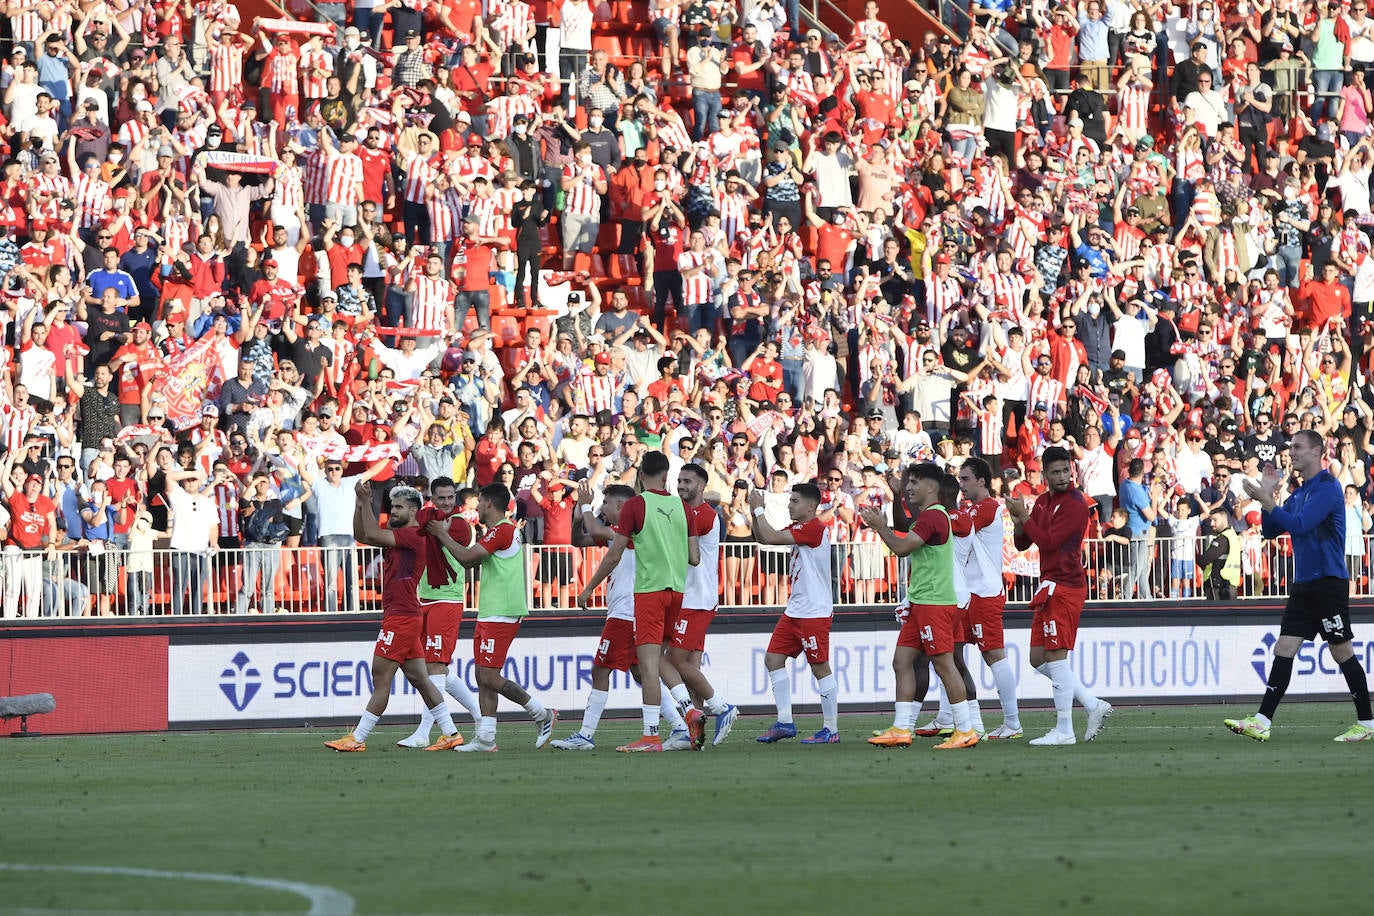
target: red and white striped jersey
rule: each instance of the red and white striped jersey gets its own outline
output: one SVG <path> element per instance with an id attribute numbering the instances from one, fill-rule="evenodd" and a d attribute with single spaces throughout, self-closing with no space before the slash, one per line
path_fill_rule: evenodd
<path id="1" fill-rule="evenodd" d="M 1141 242 L 1145 235 L 1143 231 L 1123 222 L 1117 226 L 1114 236 L 1114 243 L 1119 261 L 1135 260 L 1140 256 L 1141 248 Z"/>
<path id="2" fill-rule="evenodd" d="M 479 235 L 490 237 L 495 236 L 501 227 L 501 218 L 497 201 L 494 196 L 488 197 L 476 196 L 469 201 L 469 216 L 479 219 Z"/>
<path id="3" fill-rule="evenodd" d="M 514 117 L 522 113 L 532 120 L 539 112 L 539 107 L 534 99 L 524 93 L 515 95 L 501 95 L 488 102 L 488 136 L 499 138 L 509 135 Z"/>
<path id="4" fill-rule="evenodd" d="M 354 153 L 338 153 L 328 158 L 327 171 L 326 201 L 347 207 L 355 207 L 361 202 L 359 188 L 363 178 L 362 160 Z"/>
<path id="5" fill-rule="evenodd" d="M 327 161 L 324 151 L 317 148 L 304 156 L 303 175 L 303 187 L 306 203 L 312 205 L 323 205 L 328 202 L 327 191 L 328 184 L 327 173 Z"/>
<path id="6" fill-rule="evenodd" d="M 437 173 L 442 160 L 441 155 L 436 153 L 427 158 L 413 153 L 404 163 L 406 178 L 403 190 L 403 196 L 406 201 L 412 203 L 424 203 L 426 198 L 425 190 Z"/>
<path id="7" fill-rule="evenodd" d="M 990 276 L 990 280 L 994 310 L 1008 311 L 1013 315 L 1018 313 L 1029 285 L 1023 276 L 1018 273 L 1001 274 L 994 271 Z"/>
<path id="8" fill-rule="evenodd" d="M 37 410 L 31 405 L 20 408 L 7 403 L 0 405 L 0 415 L 5 421 L 4 441 L 8 454 L 24 454 L 24 442 L 37 417 Z"/>
<path id="9" fill-rule="evenodd" d="M 1197 181 L 1205 176 L 1205 163 L 1202 152 L 1196 149 L 1180 150 L 1176 157 L 1176 172 L 1183 179 L 1189 181 Z"/>
<path id="10" fill-rule="evenodd" d="M 99 225 L 110 208 L 111 202 L 111 189 L 108 183 L 98 177 L 83 174 L 78 181 L 74 191 L 74 200 L 81 229 L 89 229 Z"/>
<path id="11" fill-rule="evenodd" d="M 703 305 L 710 301 L 710 278 L 703 270 L 691 276 L 685 276 L 685 272 L 690 269 L 700 267 L 704 268 L 706 256 L 704 251 L 700 253 L 685 249 L 678 257 L 677 266 L 679 273 L 684 274 L 681 280 L 685 305 Z"/>
<path id="12" fill-rule="evenodd" d="M 243 64 L 246 48 L 238 42 L 227 40 L 221 40 L 211 45 L 210 52 L 210 91 L 216 93 L 228 93 L 243 86 Z"/>
<path id="13" fill-rule="evenodd" d="M 137 145 L 144 140 L 148 133 L 148 127 L 139 120 L 128 120 L 121 125 L 117 133 L 117 141 L 124 146 L 126 151 L 131 150 Z"/>
<path id="14" fill-rule="evenodd" d="M 656 118 L 657 137 L 661 148 L 671 148 L 681 150 L 691 149 L 692 140 L 683 120 L 676 112 L 671 112 L 666 116 L 660 116 Z"/>
<path id="15" fill-rule="evenodd" d="M 1119 107 L 1118 124 L 1123 129 L 1140 134 L 1148 132 L 1149 90 L 1132 81 L 1119 93 L 1118 100 Z"/>
<path id="16" fill-rule="evenodd" d="M 570 189 L 566 190 L 564 212 L 571 215 L 584 216 L 595 216 L 600 214 L 601 197 L 594 188 L 594 181 L 604 181 L 606 176 L 601 167 L 594 163 L 589 166 L 574 165 L 564 166 L 563 177 L 577 179 Z"/>
<path id="17" fill-rule="evenodd" d="M 217 484 L 213 490 L 213 496 L 215 500 L 218 520 L 218 536 L 222 538 L 237 538 L 239 534 L 239 488 L 231 483 Z"/>
<path id="18" fill-rule="evenodd" d="M 1038 372 L 1030 377 L 1030 389 L 1029 406 L 1033 409 L 1036 404 L 1045 403 L 1047 407 L 1047 419 L 1053 420 L 1062 416 L 1060 404 L 1066 400 L 1066 390 L 1064 384 L 1052 375 L 1042 375 Z"/>
<path id="19" fill-rule="evenodd" d="M 166 216 L 165 213 L 162 233 L 166 241 L 163 252 L 174 252 L 182 249 L 191 238 L 191 224 L 185 215 Z"/>
<path id="20" fill-rule="evenodd" d="M 1201 305 L 1209 290 L 1209 285 L 1204 279 L 1200 278 L 1191 283 L 1185 282 L 1174 283 L 1170 288 L 1170 295 L 1176 304 L 1190 304 Z"/>
<path id="21" fill-rule="evenodd" d="M 344 383 L 351 370 L 356 347 L 352 342 L 346 339 L 331 338 L 324 339 L 323 344 L 330 350 L 332 357 L 329 372 L 329 379 L 336 388 Z"/>
<path id="22" fill-rule="evenodd" d="M 1239 264 L 1238 253 L 1234 233 L 1223 227 L 1219 232 L 1216 257 L 1217 269 L 1216 276 L 1212 278 L 1213 282 L 1220 283 L 1224 281 L 1227 269 L 1235 271 L 1240 279 L 1245 279 L 1239 276 Z"/>
<path id="23" fill-rule="evenodd" d="M 518 188 L 499 188 L 494 191 L 493 195 L 497 232 L 510 232 L 513 228 L 511 217 L 515 203 L 521 199 L 522 195 Z M 481 233 L 488 236 L 496 233 Z"/>
<path id="24" fill-rule="evenodd" d="M 287 96 L 299 96 L 299 86 L 298 77 L 300 58 L 294 51 L 283 54 L 274 49 L 264 63 L 264 77 L 270 90 L 275 94 Z"/>
<path id="25" fill-rule="evenodd" d="M 675 26 L 680 20 L 682 4 L 671 0 L 650 0 L 651 20 L 664 19 Z"/>
<path id="26" fill-rule="evenodd" d="M 289 167 L 279 166 L 274 173 L 273 203 L 294 213 L 298 211 L 304 203 L 303 184 L 303 172 L 299 165 L 293 165 Z"/>
<path id="27" fill-rule="evenodd" d="M 31 174 L 30 179 L 31 188 L 35 194 L 47 194 L 55 198 L 63 198 L 70 197 L 72 193 L 72 186 L 71 181 L 59 172 L 50 176 L 40 171 Z"/>
<path id="28" fill-rule="evenodd" d="M 1200 191 L 1195 197 L 1192 208 L 1192 215 L 1204 233 L 1215 227 L 1220 221 L 1220 208 L 1214 194 L 1209 191 Z"/>
<path id="29" fill-rule="evenodd" d="M 716 200 L 721 220 L 720 225 L 727 241 L 733 242 L 740 232 L 748 227 L 749 201 L 740 192 L 730 193 L 722 189 L 718 194 Z"/>
<path id="30" fill-rule="evenodd" d="M 588 369 L 584 369 L 577 377 L 575 381 L 577 391 L 583 396 L 584 404 L 580 409 L 584 414 L 594 414 L 602 410 L 613 411 L 614 407 L 616 384 L 616 377 L 609 372 L 603 377 Z"/>
<path id="31" fill-rule="evenodd" d="M 462 182 L 471 183 L 476 177 L 481 176 L 489 180 L 494 180 L 495 170 L 492 163 L 482 155 L 470 156 L 465 154 L 452 162 L 449 167 L 449 174 Z"/>
<path id="32" fill-rule="evenodd" d="M 426 207 L 429 216 L 431 237 L 434 242 L 451 242 L 455 238 L 462 219 L 461 207 L 463 202 L 458 191 L 451 186 L 445 190 L 439 190 L 437 186 L 432 186 L 427 196 Z"/>
<path id="33" fill-rule="evenodd" d="M 415 290 L 413 297 L 413 309 L 416 329 L 438 332 L 448 329 L 450 307 L 454 298 L 454 288 L 452 283 L 443 276 L 433 277 L 424 275 L 414 278 Z"/>
<path id="34" fill-rule="evenodd" d="M 491 31 L 498 37 L 498 43 L 503 50 L 508 50 L 513 44 L 521 47 L 534 21 L 533 11 L 529 5 L 521 0 L 512 0 L 500 4 L 499 11 L 494 9 L 490 10 L 492 17 Z M 496 136 L 505 136 L 503 132 L 494 134 Z M 498 5 L 493 3 L 491 7 Z"/>
<path id="35" fill-rule="evenodd" d="M 975 412 L 979 438 L 979 454 L 984 455 L 999 455 L 1003 453 L 1004 428 L 1002 411 L 995 406 L 991 409 L 980 409 Z"/>
<path id="36" fill-rule="evenodd" d="M 189 431 L 189 439 L 192 445 L 197 445 L 209 437 L 210 443 L 197 455 L 197 460 L 201 468 L 208 476 L 211 472 L 214 463 L 226 449 L 228 444 L 227 435 L 221 430 L 213 429 L 208 433 L 200 426 L 196 426 Z"/>
<path id="37" fill-rule="evenodd" d="M 303 49 L 300 58 L 301 87 L 303 96 L 308 99 L 323 99 L 327 94 L 327 79 L 334 71 L 333 57 L 321 48 L 317 51 L 307 47 Z"/>
<path id="38" fill-rule="evenodd" d="M 37 42 L 47 29 L 38 11 L 41 7 L 50 6 L 45 0 L 13 0 L 10 4 L 12 37 L 15 42 L 24 42 L 32 45 Z"/>
<path id="39" fill-rule="evenodd" d="M 926 279 L 926 317 L 932 327 L 937 327 L 944 313 L 958 307 L 962 302 L 962 292 L 958 282 L 952 275 L 942 279 L 936 275 Z"/>

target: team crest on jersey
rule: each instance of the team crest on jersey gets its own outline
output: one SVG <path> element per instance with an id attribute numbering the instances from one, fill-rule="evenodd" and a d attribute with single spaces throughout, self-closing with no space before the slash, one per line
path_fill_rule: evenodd
<path id="1" fill-rule="evenodd" d="M 391 646 L 394 638 L 394 631 L 390 630 L 382 629 L 379 633 L 377 642 L 389 647 Z"/>

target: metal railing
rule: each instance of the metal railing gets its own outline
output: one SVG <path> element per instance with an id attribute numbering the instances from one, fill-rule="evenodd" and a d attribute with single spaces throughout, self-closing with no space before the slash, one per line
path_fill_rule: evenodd
<path id="1" fill-rule="evenodd" d="M 136 551 L 81 548 L 50 553 L 7 548 L 0 558 L 0 589 L 5 619 L 95 616 L 148 617 L 187 615 L 377 613 L 381 610 L 382 557 L 377 548 L 355 546 L 218 550 L 205 553 L 166 550 Z M 1127 545 L 1099 539 L 1086 540 L 1083 552 L 1090 601 L 1118 604 L 1207 597 L 1193 539 L 1162 537 Z M 723 543 L 720 558 L 720 608 L 725 611 L 784 606 L 790 593 L 790 548 L 764 546 L 750 542 Z M 875 540 L 832 544 L 832 599 L 837 609 L 893 604 L 903 599 L 908 565 Z M 528 605 L 534 613 L 574 613 L 578 592 L 604 555 L 604 548 L 528 546 Z M 1287 537 L 1271 541 L 1243 533 L 1241 578 L 1237 600 L 1286 595 L 1293 572 L 1291 547 Z M 1039 571 L 1036 551 L 1020 552 L 1008 547 L 1004 555 L 1004 582 L 1010 604 L 1026 603 L 1038 587 Z M 1361 554 L 1348 556 L 1354 597 L 1372 596 L 1368 558 L 1374 537 L 1365 537 Z M 475 608 L 480 590 L 480 572 L 468 574 L 467 605 Z M 592 610 L 604 610 L 604 584 L 592 595 Z"/>

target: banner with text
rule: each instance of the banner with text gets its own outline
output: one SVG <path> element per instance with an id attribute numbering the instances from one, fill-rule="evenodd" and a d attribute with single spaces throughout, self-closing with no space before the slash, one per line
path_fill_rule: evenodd
<path id="1" fill-rule="evenodd" d="M 244 723 L 295 725 L 356 718 L 372 689 L 370 640 L 275 641 L 267 633 L 262 641 L 244 640 L 180 645 L 174 637 L 168 651 L 168 721 L 171 727 Z M 1071 662 L 1087 687 L 1102 697 L 1189 701 L 1225 697 L 1255 697 L 1263 691 L 1277 626 L 1213 626 L 1089 627 L 1082 630 Z M 574 715 L 584 705 L 590 681 L 596 636 L 543 636 L 532 626 L 513 645 L 503 672 L 548 705 Z M 883 707 L 893 702 L 892 656 L 896 632 L 845 630 L 831 633 L 831 665 L 839 683 L 841 703 Z M 738 705 L 768 707 L 773 702 L 763 659 L 768 637 L 764 632 L 726 631 L 709 635 L 704 668 L 720 696 Z M 1296 660 L 1290 695 L 1345 694 L 1346 685 L 1325 644 L 1307 643 Z M 1027 665 L 1029 629 L 1007 629 L 1007 650 L 1019 677 L 1018 692 L 1022 700 L 1047 701 L 1050 683 Z M 638 711 L 640 693 L 627 674 L 615 673 L 608 710 Z M 387 715 L 419 715 L 422 705 L 418 696 L 398 674 Z M 794 701 L 818 703 L 813 677 L 803 661 L 791 662 Z M 995 705 L 996 694 L 991 672 L 969 652 L 983 705 Z M 1355 641 L 1354 650 L 1366 673 L 1374 669 L 1374 642 Z M 476 690 L 475 672 L 463 641 L 460 656 L 468 685 Z M 519 712 L 515 704 L 502 700 L 502 712 Z"/>

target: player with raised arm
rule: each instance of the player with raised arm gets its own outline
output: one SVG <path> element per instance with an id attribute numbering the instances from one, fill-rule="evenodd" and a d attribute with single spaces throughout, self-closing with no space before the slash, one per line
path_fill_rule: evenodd
<path id="1" fill-rule="evenodd" d="M 358 724 L 351 733 L 324 745 L 339 752 L 365 752 L 366 742 L 388 705 L 395 673 L 399 669 L 420 694 L 434 722 L 438 723 L 444 736 L 426 750 L 446 750 L 462 744 L 441 692 L 427 676 L 422 638 L 423 616 L 416 593 L 416 581 L 423 571 L 426 536 L 415 523 L 423 501 L 419 492 L 411 487 L 397 487 L 388 494 L 389 507 L 388 528 L 382 528 L 372 510 L 371 485 L 364 479 L 355 486 L 354 536 L 360 543 L 383 548 L 383 615 L 372 663 L 373 690 Z"/>
<path id="2" fill-rule="evenodd" d="M 800 483 L 792 486 L 787 509 L 793 524 L 776 531 L 765 518 L 764 492 L 752 488 L 747 497 L 753 513 L 753 529 L 756 540 L 764 545 L 791 546 L 790 571 L 791 590 L 784 612 L 775 626 L 764 659 L 777 709 L 777 721 L 755 740 L 763 744 L 796 737 L 791 698 L 791 675 L 787 668 L 788 660 L 804 653 L 816 679 L 823 715 L 823 727 L 810 737 L 801 739 L 803 744 L 838 744 L 838 685 L 829 663 L 829 642 L 833 611 L 831 591 L 831 552 L 828 529 L 816 515 L 822 499 L 819 487 L 811 483 Z"/>
<path id="3" fill-rule="evenodd" d="M 462 752 L 496 752 L 497 713 L 501 696 L 521 705 L 538 725 L 535 747 L 540 749 L 550 740 L 558 715 L 501 673 L 510 647 L 523 620 L 528 614 L 528 566 L 520 533 L 508 515 L 512 499 L 510 492 L 503 484 L 490 484 L 479 491 L 478 516 L 487 533 L 472 546 L 463 546 L 452 537 L 447 521 L 436 519 L 429 522 L 426 529 L 462 566 L 481 568 L 477 621 L 473 641 L 481 716 L 474 740 L 456 749 Z"/>
<path id="4" fill-rule="evenodd" d="M 420 577 L 417 592 L 424 618 L 423 633 L 427 673 L 436 687 L 454 697 L 468 712 L 476 724 L 481 716 L 478 700 L 467 685 L 461 671 L 451 671 L 465 605 L 466 586 L 463 566 L 445 550 L 437 539 L 427 536 L 424 574 Z M 416 523 L 423 529 L 435 518 L 447 521 L 450 534 L 456 543 L 466 547 L 473 545 L 475 534 L 468 523 L 457 511 L 457 487 L 450 477 L 438 477 L 430 483 L 431 505 L 422 509 Z M 429 746 L 433 720 L 426 709 L 414 734 L 397 742 L 398 746 L 415 748 Z"/>
<path id="5" fill-rule="evenodd" d="M 1261 481 L 1244 483 L 1247 493 L 1261 504 L 1262 534 L 1273 539 L 1286 532 L 1291 535 L 1294 573 L 1265 692 L 1257 713 L 1240 720 L 1225 719 L 1223 723 L 1235 733 L 1260 741 L 1269 740 L 1272 720 L 1290 682 L 1295 657 L 1303 642 L 1321 633 L 1348 686 L 1356 709 L 1357 722 L 1336 738 L 1336 742 L 1374 741 L 1374 719 L 1366 677 L 1360 659 L 1354 655 L 1349 610 L 1349 574 L 1344 555 L 1346 519 L 1342 486 L 1323 465 L 1326 452 L 1324 437 L 1312 430 L 1300 430 L 1289 444 L 1291 465 L 1301 482 L 1281 507 L 1276 503 L 1279 476 L 1272 467 L 1266 468 Z"/>
<path id="6" fill-rule="evenodd" d="M 719 516 L 703 497 L 709 476 L 699 464 L 687 463 L 679 472 L 677 490 L 688 506 L 690 530 L 697 537 L 700 562 L 688 570 L 683 610 L 671 634 L 667 657 L 684 682 L 671 691 L 680 708 L 690 689 L 699 697 L 706 712 L 715 717 L 712 745 L 717 747 L 726 739 L 739 713 L 737 707 L 720 699 L 701 668 L 706 633 L 714 617 L 719 596 L 720 552 Z M 705 740 L 704 715 L 688 701 L 684 715 L 695 747 L 700 750 Z"/>
<path id="7" fill-rule="evenodd" d="M 954 721 L 954 733 L 935 749 L 961 749 L 975 747 L 980 740 L 971 723 L 965 683 L 954 662 L 956 628 L 961 621 L 955 584 L 954 536 L 949 513 L 940 502 L 940 488 L 945 472 L 932 462 L 908 466 L 903 479 L 904 495 L 917 517 L 905 537 L 897 537 L 880 511 L 865 509 L 861 514 L 865 523 L 871 527 L 896 556 L 909 556 L 909 575 L 906 599 L 910 606 L 908 617 L 902 626 L 893 655 L 896 701 L 893 727 L 869 740 L 871 744 L 887 747 L 910 747 L 915 713 L 916 676 L 913 666 L 921 653 L 929 659 L 946 690 Z"/>
<path id="8" fill-rule="evenodd" d="M 578 606 L 587 609 L 591 594 L 620 562 L 632 539 L 636 555 L 634 592 L 635 650 L 640 669 L 642 700 L 643 734 L 640 739 L 616 749 L 621 752 L 661 752 L 665 748 L 659 736 L 662 696 L 660 675 L 675 683 L 680 680 L 664 655 L 666 636 L 671 633 L 682 608 L 688 566 L 699 563 L 698 540 L 689 534 L 687 503 L 667 492 L 668 457 L 661 452 L 647 452 L 641 460 L 640 475 L 641 492 L 626 502 L 621 511 L 614 540 L 578 597 Z"/>
<path id="9" fill-rule="evenodd" d="M 966 631 L 962 641 L 976 644 L 993 675 L 1003 712 L 1003 724 L 984 736 L 990 740 L 1009 740 L 1022 738 L 1016 688 L 1016 674 L 1005 650 L 1003 619 L 1005 593 L 1002 576 L 1005 533 L 1002 505 L 990 494 L 991 468 L 985 460 L 975 457 L 964 460 L 956 475 L 965 501 L 952 517 L 955 540 L 955 562 L 966 588 Z"/>
<path id="10" fill-rule="evenodd" d="M 1033 544 L 1040 550 L 1041 582 L 1029 605 L 1034 612 L 1030 640 L 1030 662 L 1037 672 L 1051 681 L 1057 720 L 1055 729 L 1028 743 L 1038 746 L 1066 746 L 1076 744 L 1072 712 L 1075 699 L 1088 711 L 1085 741 L 1093 741 L 1101 732 L 1114 707 L 1089 692 L 1068 663 L 1068 654 L 1075 647 L 1077 631 L 1087 592 L 1086 574 L 1082 563 L 1082 543 L 1092 507 L 1073 482 L 1073 464 L 1069 452 L 1060 446 L 1047 447 L 1041 459 L 1047 489 L 1029 509 L 1022 497 L 1009 496 L 1005 503 L 1014 525 L 1014 539 L 1017 549 L 1026 550 Z"/>
<path id="11" fill-rule="evenodd" d="M 632 540 L 622 555 L 621 561 L 606 580 L 607 617 L 600 635 L 591 673 L 592 685 L 579 729 L 566 739 L 552 741 L 552 747 L 563 750 L 595 750 L 594 736 L 609 698 L 610 677 L 613 671 L 628 671 L 637 683 L 641 680 L 635 648 L 634 609 L 635 553 Z M 572 543 L 578 547 L 607 546 L 614 540 L 616 524 L 626 502 L 636 495 L 632 487 L 616 484 L 604 488 L 599 519 L 591 510 L 593 492 L 589 482 L 583 481 L 578 486 L 578 507 L 573 520 Z M 677 725 L 680 717 L 670 697 L 661 691 L 660 711 L 674 726 L 670 739 L 664 743 L 664 750 L 691 748 L 691 742 L 685 724 Z M 681 730 L 681 742 L 674 737 Z"/>

